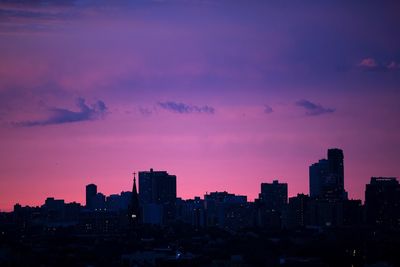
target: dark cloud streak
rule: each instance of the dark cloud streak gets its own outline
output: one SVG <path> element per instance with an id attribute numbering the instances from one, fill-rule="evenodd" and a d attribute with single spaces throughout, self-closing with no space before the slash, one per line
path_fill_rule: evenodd
<path id="1" fill-rule="evenodd" d="M 308 116 L 315 116 L 324 114 L 331 113 L 335 112 L 335 109 L 331 108 L 326 108 L 319 104 L 314 103 L 310 101 L 304 99 L 296 102 L 295 105 L 300 107 L 304 108 L 306 112 L 304 113 Z"/>
<path id="2" fill-rule="evenodd" d="M 159 102 L 158 105 L 162 108 L 169 111 L 182 114 L 197 113 L 215 114 L 215 110 L 213 107 L 206 105 L 202 106 L 190 105 L 178 102 L 168 101 L 166 102 Z"/>
<path id="3" fill-rule="evenodd" d="M 67 109 L 59 108 L 51 108 L 47 110 L 52 114 L 46 119 L 29 121 L 16 122 L 14 125 L 24 127 L 43 126 L 68 123 L 84 121 L 91 121 L 100 119 L 104 117 L 107 113 L 107 108 L 104 102 L 99 100 L 94 104 L 92 106 L 88 106 L 83 98 L 78 98 L 76 104 L 80 111 L 72 111 Z"/>
<path id="4" fill-rule="evenodd" d="M 264 113 L 269 114 L 275 111 L 268 105 L 265 105 L 264 108 Z"/>

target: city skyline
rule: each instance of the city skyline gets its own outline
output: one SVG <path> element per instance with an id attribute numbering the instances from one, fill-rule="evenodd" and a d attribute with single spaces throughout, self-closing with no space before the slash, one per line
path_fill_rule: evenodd
<path id="1" fill-rule="evenodd" d="M 348 193 L 343 185 L 345 180 L 343 175 L 344 157 L 343 149 L 337 148 L 328 148 L 327 153 L 328 159 L 321 159 L 316 163 L 310 164 L 308 181 L 309 187 L 309 192 L 298 192 L 292 195 L 288 195 L 289 184 L 284 181 L 276 179 L 261 182 L 261 189 L 255 198 L 250 198 L 249 202 L 256 201 L 262 201 L 267 197 L 276 197 L 279 199 L 287 199 L 278 205 L 286 205 L 286 201 L 290 198 L 305 194 L 314 199 L 330 199 L 335 201 L 358 200 L 354 198 L 348 198 Z M 215 190 L 211 189 L 193 196 L 185 198 L 177 195 L 177 175 L 171 175 L 166 171 L 154 171 L 151 167 L 149 171 L 138 171 L 138 189 L 136 182 L 136 172 L 132 172 L 132 191 L 119 191 L 121 195 L 134 192 L 136 197 L 135 206 L 141 205 L 165 203 L 173 203 L 177 198 L 189 200 L 204 196 L 210 193 L 216 193 L 220 192 L 231 193 L 245 196 L 248 202 L 248 197 L 247 193 L 241 194 L 227 190 Z M 104 207 L 109 197 L 118 196 L 117 192 L 104 194 L 98 190 L 96 183 L 91 183 L 86 185 L 85 201 L 73 200 L 69 202 L 74 203 L 79 203 L 90 209 L 94 209 L 94 206 Z M 16 204 L 24 206 L 36 206 L 17 202 L 13 204 L 14 209 Z M 384 176 L 371 176 L 371 181 Z M 320 171 L 315 172 L 315 167 L 322 168 L 322 172 Z M 367 189 L 368 182 L 364 186 L 364 196 Z M 58 199 L 52 195 L 45 198 Z M 147 210 L 154 209 L 154 206 L 150 205 Z M 315 179 L 322 180 L 315 185 Z M 386 179 L 397 179 L 397 177 L 390 177 Z M 364 197 L 360 199 L 365 201 Z"/>
<path id="2" fill-rule="evenodd" d="M 123 190 L 131 190 L 131 183 L 127 176 L 133 170 L 167 170 L 177 176 L 177 195 L 186 199 L 211 190 L 233 192 L 255 199 L 259 192 L 259 184 L 277 179 L 289 184 L 288 196 L 309 192 L 308 167 L 326 156 L 325 149 L 337 146 L 345 151 L 344 186 L 352 199 L 364 199 L 364 187 L 372 176 L 399 177 L 400 126 L 398 119 L 400 112 L 400 63 L 399 4 L 393 1 L 365 2 L 361 3 L 325 2 L 284 3 L 260 0 L 210 1 L 191 0 L 139 1 L 73 1 L 0 1 L 0 210 L 11 210 L 15 202 L 38 206 L 49 195 L 69 201 L 84 202 L 84 184 L 96 183 L 106 195 Z"/>

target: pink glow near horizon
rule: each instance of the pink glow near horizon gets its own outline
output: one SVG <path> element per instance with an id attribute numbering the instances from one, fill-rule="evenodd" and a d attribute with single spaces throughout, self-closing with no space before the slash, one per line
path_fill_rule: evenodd
<path id="1" fill-rule="evenodd" d="M 350 23 L 355 16 L 364 21 L 377 8 L 371 7 L 354 14 L 342 10 L 342 6 L 333 7 L 343 11 L 326 20 L 320 14 L 331 8 L 319 4 L 307 8 L 270 6 L 257 1 L 248 5 L 219 1 L 214 4 L 189 1 L 185 4 L 172 0 L 165 3 L 141 4 L 137 6 L 62 6 L 0 5 L 8 17 L 7 22 L 0 22 L 0 159 L 0 210 L 10 210 L 15 203 L 26 205 L 41 205 L 47 196 L 84 203 L 84 189 L 86 184 L 94 182 L 105 195 L 131 190 L 132 184 L 131 172 L 153 168 L 177 175 L 178 197 L 189 198 L 213 191 L 227 191 L 248 196 L 250 200 L 256 198 L 260 190 L 260 183 L 278 179 L 289 184 L 289 196 L 308 192 L 308 166 L 324 157 L 328 148 L 339 147 L 345 151 L 345 186 L 351 198 L 363 199 L 365 185 L 372 176 L 399 176 L 400 126 L 398 122 L 400 74 L 398 50 L 400 39 L 384 20 L 370 28 Z M 385 14 L 385 20 L 398 20 L 395 13 Z M 77 104 L 77 99 L 85 99 L 84 104 Z M 38 16 L 25 16 L 30 12 Z"/>

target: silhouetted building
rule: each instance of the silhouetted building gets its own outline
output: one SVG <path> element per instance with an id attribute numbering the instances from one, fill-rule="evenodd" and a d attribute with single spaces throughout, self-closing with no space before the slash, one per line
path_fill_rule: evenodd
<path id="1" fill-rule="evenodd" d="M 347 199 L 347 194 L 344 188 L 344 159 L 343 152 L 341 149 L 333 148 L 328 150 L 328 154 L 329 174 L 327 178 L 326 184 L 324 189 L 326 197 L 330 198 L 339 199 Z"/>
<path id="2" fill-rule="evenodd" d="M 194 199 L 190 199 L 184 200 L 180 198 L 177 198 L 176 204 L 177 210 L 177 220 L 185 223 L 190 224 L 196 228 L 204 227 L 205 225 L 205 205 L 204 200 L 203 200 L 199 197 L 195 197 Z"/>
<path id="3" fill-rule="evenodd" d="M 337 186 L 339 188 L 344 191 L 344 159 L 343 152 L 341 149 L 335 148 L 331 148 L 333 149 L 328 149 L 328 154 L 329 172 L 335 177 L 335 181 L 334 182 Z"/>
<path id="4" fill-rule="evenodd" d="M 319 199 L 310 199 L 307 206 L 308 208 L 307 215 L 309 219 L 309 225 L 314 226 L 326 227 L 337 226 L 342 226 L 343 222 L 343 200 Z"/>
<path id="5" fill-rule="evenodd" d="M 275 180 L 271 183 L 261 183 L 261 193 L 259 194 L 259 198 L 256 202 L 257 212 L 257 224 L 261 227 L 272 229 L 280 229 L 282 225 L 282 213 L 287 203 L 288 193 L 288 187 L 286 183 L 281 183 L 277 180 Z"/>
<path id="6" fill-rule="evenodd" d="M 64 200 L 60 199 L 56 199 L 52 197 L 50 197 L 45 200 L 45 205 L 44 203 L 43 207 L 49 210 L 62 210 L 64 208 L 65 202 Z"/>
<path id="7" fill-rule="evenodd" d="M 310 195 L 312 198 L 325 199 L 338 200 L 342 200 L 347 199 L 347 193 L 344 188 L 344 159 L 343 152 L 341 149 L 333 148 L 328 150 L 328 159 L 322 159 L 317 163 L 312 164 L 309 168 Z"/>
<path id="8" fill-rule="evenodd" d="M 363 209 L 361 200 L 341 200 L 321 199 L 311 198 L 308 196 L 303 194 L 299 194 L 295 197 L 290 198 L 286 209 L 283 214 L 283 225 L 287 228 L 291 229 L 300 228 L 308 226 L 328 227 L 335 226 L 357 226 L 362 224 L 363 214 Z"/>
<path id="9" fill-rule="evenodd" d="M 92 210 L 93 208 L 95 211 L 99 211 L 106 210 L 106 199 L 105 195 L 101 193 L 97 193 L 92 200 L 93 202 Z"/>
<path id="10" fill-rule="evenodd" d="M 121 192 L 121 194 L 113 194 L 106 197 L 106 210 L 111 211 L 115 211 L 128 212 L 128 209 L 132 199 L 132 192 L 130 191 L 128 192 Z"/>
<path id="11" fill-rule="evenodd" d="M 132 198 L 132 194 L 134 194 L 130 191 L 125 191 L 127 192 L 121 192 L 120 195 L 120 200 L 121 210 L 125 210 L 127 211 L 131 202 Z"/>
<path id="12" fill-rule="evenodd" d="M 247 196 L 237 195 L 226 192 L 213 192 L 204 196 L 204 205 L 206 213 L 206 226 L 214 226 L 222 228 L 235 230 L 240 228 L 253 226 L 254 222 L 254 205 L 247 202 Z"/>
<path id="13" fill-rule="evenodd" d="M 289 198 L 289 202 L 284 212 L 283 217 L 283 224 L 286 228 L 293 229 L 305 227 L 309 224 L 309 208 L 310 196 L 303 194 L 299 194 L 295 197 Z"/>
<path id="14" fill-rule="evenodd" d="M 288 194 L 288 187 L 287 183 L 279 183 L 279 181 L 274 179 L 273 183 L 262 183 L 261 186 L 261 192 L 259 195 L 260 202 L 264 203 L 266 209 L 277 211 L 282 211 L 286 204 L 287 204 Z"/>
<path id="15" fill-rule="evenodd" d="M 139 192 L 140 200 L 143 210 L 143 223 L 151 223 L 158 224 L 158 218 L 162 218 L 162 223 L 165 223 L 173 221 L 175 217 L 176 186 L 176 175 L 170 175 L 165 171 L 154 171 L 151 168 L 150 171 L 145 171 L 139 172 Z"/>
<path id="16" fill-rule="evenodd" d="M 121 196 L 117 194 L 113 194 L 106 197 L 106 210 L 111 211 L 118 211 L 122 210 L 122 203 Z M 126 210 L 127 212 L 127 209 Z"/>
<path id="17" fill-rule="evenodd" d="M 400 226 L 400 187 L 399 183 L 396 178 L 392 177 L 372 177 L 370 183 L 366 185 L 365 197 L 366 217 L 367 223 L 372 225 L 383 226 Z"/>
<path id="18" fill-rule="evenodd" d="M 324 159 L 322 159 L 317 163 L 312 164 L 309 168 L 309 176 L 310 196 L 314 198 L 320 197 L 323 193 L 322 189 L 324 185 L 328 175 L 329 169 L 329 165 L 328 160 Z"/>
<path id="19" fill-rule="evenodd" d="M 45 204 L 41 207 L 45 210 L 46 221 L 51 221 L 51 222 L 64 220 L 64 208 L 65 204 L 64 200 L 60 199 L 55 199 L 52 197 L 50 197 L 45 200 Z"/>
<path id="20" fill-rule="evenodd" d="M 361 200 L 344 200 L 343 203 L 343 225 L 348 226 L 358 226 L 362 224 L 363 222 L 363 210 L 364 212 L 363 206 Z"/>
<path id="21" fill-rule="evenodd" d="M 97 194 L 97 186 L 94 184 L 90 184 L 86 186 L 86 208 L 90 209 L 90 210 L 94 209 L 94 206 L 95 198 Z"/>

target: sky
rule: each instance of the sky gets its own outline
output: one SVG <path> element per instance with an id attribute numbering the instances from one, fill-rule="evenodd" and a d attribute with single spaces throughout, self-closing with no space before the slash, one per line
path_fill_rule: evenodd
<path id="1" fill-rule="evenodd" d="M 222 191 L 246 195 L 250 201 L 258 196 L 261 183 L 277 180 L 288 183 L 289 196 L 309 192 L 308 166 L 327 156 L 327 148 L 341 148 L 344 152 L 345 186 L 350 198 L 363 199 L 365 186 L 372 176 L 400 176 L 400 4 L 395 1 L 291 1 L 235 0 L 39 1 L 0 1 L 0 210 L 12 210 L 13 204 L 40 205 L 49 197 L 84 203 L 86 184 L 93 183 L 106 195 L 132 190 L 132 173 L 153 168 L 177 175 L 177 195 L 185 199 L 203 195 L 207 192 Z"/>

